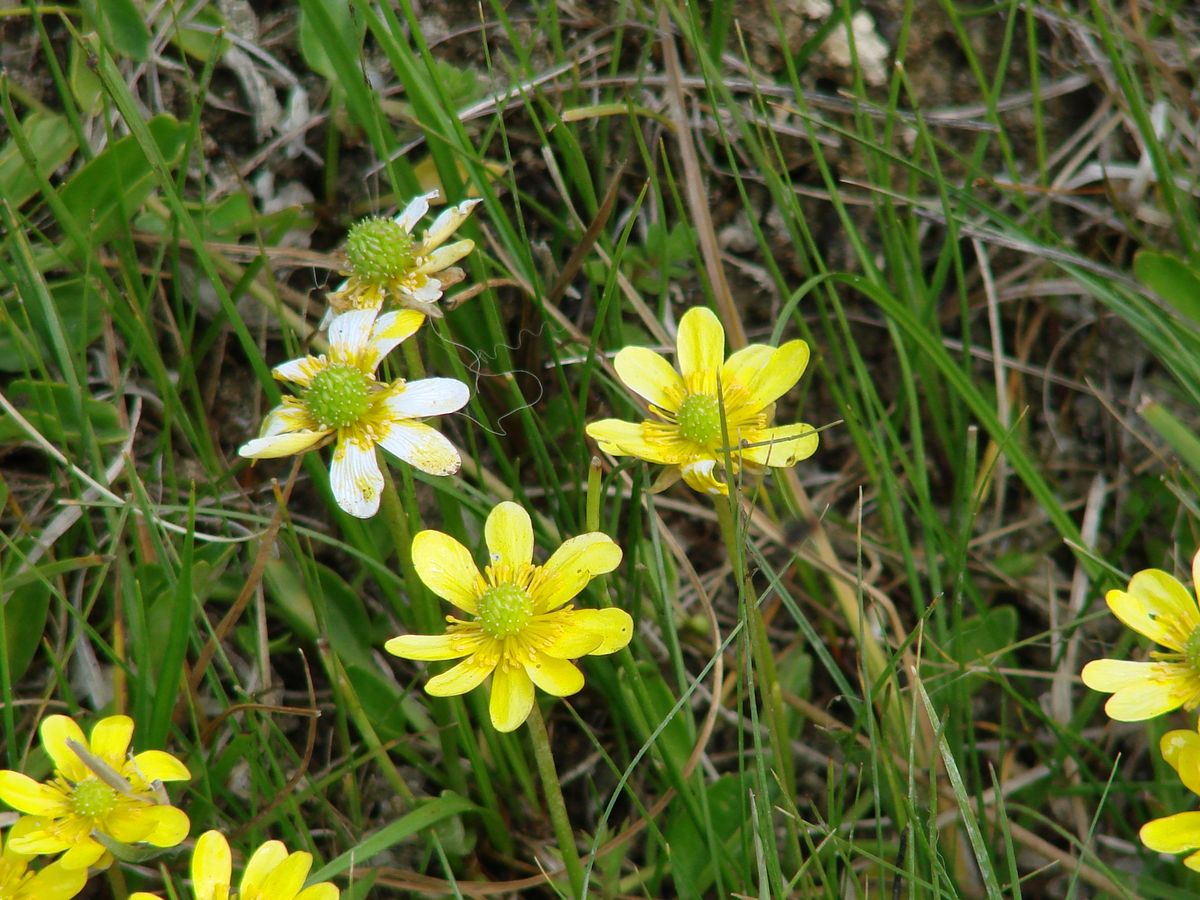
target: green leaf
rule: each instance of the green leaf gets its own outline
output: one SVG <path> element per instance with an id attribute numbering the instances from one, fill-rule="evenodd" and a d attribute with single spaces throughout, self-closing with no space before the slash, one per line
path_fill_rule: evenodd
<path id="1" fill-rule="evenodd" d="M 998 657 L 1016 641 L 1018 618 L 1015 608 L 1007 605 L 999 605 L 981 614 L 964 617 L 946 643 L 945 649 L 949 657 L 963 666 L 980 665 L 996 665 L 999 661 Z"/>
<path id="2" fill-rule="evenodd" d="M 311 13 L 301 7 L 299 31 L 301 52 L 308 66 L 336 87 L 339 81 L 338 72 L 330 58 L 327 49 L 331 36 L 322 23 L 315 22 Z M 366 24 L 356 24 L 348 0 L 323 0 L 322 7 L 328 23 L 332 25 L 332 31 L 347 48 L 361 48 Z"/>
<path id="3" fill-rule="evenodd" d="M 709 821 L 712 827 L 711 835 L 705 836 L 685 806 L 677 805 L 666 826 L 664 836 L 670 853 L 676 897 L 702 897 L 716 878 L 710 839 L 727 846 L 733 854 L 739 855 L 744 842 L 731 840 L 738 832 L 743 822 L 748 786 L 739 775 L 729 774 L 720 777 L 706 787 Z"/>
<path id="4" fill-rule="evenodd" d="M 151 35 L 145 20 L 145 13 L 131 0 L 104 0 L 93 7 L 93 13 L 110 49 L 114 47 L 136 62 L 145 62 L 148 58 Z"/>
<path id="5" fill-rule="evenodd" d="M 78 146 L 75 134 L 64 117 L 53 113 L 34 110 L 16 126 L 22 130 L 28 142 L 37 152 L 37 172 L 30 170 L 14 142 L 10 138 L 0 150 L 0 193 L 13 208 L 19 207 L 36 194 L 39 188 L 39 178 L 45 178 L 71 158 Z M 5 360 L 0 352 L 0 364 Z"/>
<path id="6" fill-rule="evenodd" d="M 113 404 L 88 397 L 82 400 L 82 419 L 72 399 L 71 391 L 67 384 L 19 379 L 12 382 L 7 389 L 8 398 L 21 414 L 40 434 L 57 447 L 63 448 L 81 441 L 83 434 L 83 418 L 88 421 L 97 441 L 102 444 L 120 443 L 126 436 L 120 425 L 118 411 Z M 28 440 L 27 431 L 8 413 L 0 416 L 0 442 Z"/>
<path id="7" fill-rule="evenodd" d="M 1151 401 L 1142 405 L 1139 410 L 1140 414 L 1162 439 L 1166 441 L 1195 476 L 1200 477 L 1200 440 L 1194 431 L 1182 422 L 1170 411 L 1158 402 Z"/>
<path id="8" fill-rule="evenodd" d="M 51 595 L 50 586 L 41 579 L 30 582 L 26 582 L 12 590 L 3 606 L 7 642 L 7 658 L 10 681 L 18 681 L 24 675 L 44 637 Z M 9 582 L 4 581 L 5 591 L 9 590 Z"/>
<path id="9" fill-rule="evenodd" d="M 1136 254 L 1134 262 L 1134 273 L 1138 280 L 1168 302 L 1175 310 L 1195 323 L 1200 325 L 1200 274 L 1184 262 L 1168 254 L 1146 251 L 1142 251 Z"/>
<path id="10" fill-rule="evenodd" d="M 19 372 L 36 370 L 43 361 L 51 359 L 51 336 L 47 331 L 47 322 L 40 316 L 19 319 L 12 316 L 16 308 L 0 306 L 0 372 Z M 103 328 L 101 316 L 97 314 L 97 297 L 83 279 L 73 278 L 47 286 L 61 321 L 68 348 L 78 358 L 88 346 L 98 338 Z"/>
<path id="11" fill-rule="evenodd" d="M 90 47 L 76 42 L 70 45 L 68 59 L 68 82 L 73 96 L 82 114 L 89 116 L 97 115 L 101 111 L 103 88 L 102 83 L 93 70 L 90 63 L 92 56 Z M 95 34 L 84 36 L 85 45 L 95 39 Z"/>

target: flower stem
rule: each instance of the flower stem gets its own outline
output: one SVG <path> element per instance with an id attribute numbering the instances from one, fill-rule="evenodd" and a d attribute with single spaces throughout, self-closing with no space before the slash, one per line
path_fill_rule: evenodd
<path id="1" fill-rule="evenodd" d="M 545 798 L 559 847 L 572 889 L 572 896 L 582 898 L 584 887 L 584 874 L 564 801 L 547 731 L 536 701 L 527 722 Z"/>

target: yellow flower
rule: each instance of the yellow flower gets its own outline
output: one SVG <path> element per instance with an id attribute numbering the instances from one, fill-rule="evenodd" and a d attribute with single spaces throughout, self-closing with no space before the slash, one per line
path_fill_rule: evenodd
<path id="1" fill-rule="evenodd" d="M 610 418 L 588 424 L 586 430 L 602 450 L 613 455 L 627 455 L 668 466 L 655 489 L 663 489 L 681 476 L 696 491 L 727 495 L 729 477 L 737 475 L 742 466 L 788 468 L 817 450 L 818 435 L 811 425 L 799 424 L 771 427 L 775 401 L 794 386 L 804 372 L 810 354 L 806 343 L 797 339 L 777 348 L 753 344 L 724 359 L 724 331 L 716 315 L 704 307 L 691 308 L 680 320 L 677 338 L 678 373 L 660 354 L 639 346 L 622 348 L 613 363 L 624 384 L 647 401 L 652 418 L 635 423 Z M 732 467 L 724 482 L 716 474 L 725 466 L 726 447 Z M 722 407 L 726 430 L 722 431 Z"/>
<path id="2" fill-rule="evenodd" d="M 391 383 L 377 381 L 374 373 L 384 356 L 418 329 L 426 317 L 409 309 L 379 316 L 372 310 L 349 312 L 335 318 L 329 330 L 329 354 L 289 361 L 273 369 L 276 378 L 299 386 L 300 396 L 288 397 L 265 418 L 259 437 L 240 447 L 239 455 L 250 458 L 275 458 L 308 451 L 332 436 L 336 442 L 330 471 L 332 492 L 339 506 L 351 515 L 366 519 L 377 512 L 384 483 L 376 452 L 377 445 L 420 470 L 435 475 L 453 475 L 462 464 L 458 452 L 444 435 L 416 419 L 458 411 L 470 397 L 466 384 L 451 378 L 432 378 L 409 382 L 401 378 Z"/>
<path id="3" fill-rule="evenodd" d="M 41 744 L 55 765 L 55 777 L 42 784 L 17 771 L 0 770 L 0 799 L 27 816 L 20 818 L 10 833 L 8 848 L 23 854 L 53 854 L 65 851 L 59 862 L 66 869 L 108 866 L 112 859 L 97 836 L 104 836 L 124 845 L 143 842 L 160 847 L 174 847 L 186 837 L 190 824 L 186 814 L 167 803 L 159 782 L 191 779 L 187 768 L 172 755 L 155 749 L 131 755 L 127 754 L 135 723 L 125 715 L 103 718 L 93 727 L 89 741 L 75 722 L 66 716 L 50 715 L 40 726 Z"/>
<path id="4" fill-rule="evenodd" d="M 473 618 L 470 622 L 448 615 L 449 630 L 442 635 L 404 635 L 389 640 L 384 647 L 395 656 L 418 660 L 467 659 L 429 680 L 425 690 L 433 696 L 456 696 L 475 688 L 491 673 L 490 715 L 498 731 L 513 731 L 527 719 L 534 702 L 534 685 L 555 696 L 568 696 L 583 688 L 584 674 L 568 660 L 585 655 L 611 654 L 626 646 L 632 637 L 633 619 L 621 609 L 578 609 L 564 605 L 578 594 L 594 576 L 611 572 L 621 562 L 622 551 L 608 536 L 596 531 L 569 539 L 541 566 L 532 563 L 534 538 L 529 514 L 516 503 L 502 502 L 491 511 L 484 526 L 490 562 L 481 575 L 468 550 L 450 535 L 430 530 L 419 532 L 412 542 L 412 560 L 421 579 L 429 589 Z"/>
<path id="5" fill-rule="evenodd" d="M 18 853 L 9 846 L 4 846 L 0 853 L 0 900 L 67 900 L 78 895 L 88 878 L 87 868 L 66 868 L 59 862 L 50 863 L 36 872 L 27 870 L 31 855 Z"/>
<path id="6" fill-rule="evenodd" d="M 329 882 L 322 882 L 301 890 L 312 863 L 312 855 L 302 850 L 289 854 L 281 841 L 267 841 L 254 852 L 246 866 L 236 893 L 231 893 L 232 862 L 230 849 L 225 837 L 218 831 L 212 830 L 205 833 L 197 840 L 192 857 L 192 897 L 196 900 L 339 900 L 339 889 Z M 161 900 L 155 895 L 144 892 L 134 892 L 129 900 Z"/>
<path id="7" fill-rule="evenodd" d="M 1145 845 L 1156 852 L 1179 853 L 1200 848 L 1200 811 L 1191 811 L 1154 820 L 1144 825 L 1140 831 L 1140 838 Z M 1200 794 L 1200 733 L 1188 730 L 1175 730 L 1164 734 L 1160 742 L 1160 748 L 1164 758 L 1176 771 L 1184 785 L 1195 794 Z M 1184 860 L 1185 865 L 1200 872 L 1200 852 L 1194 852 Z"/>
<path id="8" fill-rule="evenodd" d="M 1083 682 L 1092 689 L 1112 694 L 1104 709 L 1109 717 L 1121 721 L 1141 721 L 1181 707 L 1190 710 L 1200 705 L 1200 610 L 1195 599 L 1181 583 L 1165 571 L 1151 569 L 1135 573 L 1126 591 L 1112 590 L 1105 596 L 1110 609 L 1125 625 L 1165 647 L 1167 651 L 1153 651 L 1149 662 L 1107 659 L 1095 660 L 1085 666 L 1081 674 Z M 1200 584 L 1200 556 L 1199 552 L 1193 560 L 1193 581 Z"/>
<path id="9" fill-rule="evenodd" d="M 464 201 L 443 211 L 418 243 L 412 235 L 413 229 L 429 208 L 429 200 L 439 196 L 436 190 L 415 198 L 394 220 L 376 216 L 365 219 L 353 226 L 347 237 L 346 250 L 349 277 L 328 298 L 331 308 L 322 327 L 326 326 L 333 315 L 355 309 L 380 310 L 388 299 L 401 306 L 411 307 L 431 316 L 442 315 L 434 304 L 441 298 L 444 289 L 464 279 L 462 270 L 451 266 L 473 251 L 474 241 L 466 239 L 442 246 L 465 220 L 480 201 L 476 199 Z"/>

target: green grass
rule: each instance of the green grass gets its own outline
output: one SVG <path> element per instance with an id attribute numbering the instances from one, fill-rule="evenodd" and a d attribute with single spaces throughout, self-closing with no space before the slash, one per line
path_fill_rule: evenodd
<path id="1" fill-rule="evenodd" d="M 47 714 L 133 716 L 136 749 L 168 748 L 195 776 L 171 795 L 200 832 L 223 829 L 240 859 L 269 837 L 315 854 L 314 879 L 333 879 L 347 896 L 570 895 L 561 862 L 528 735 L 493 730 L 484 690 L 446 701 L 420 690 L 436 667 L 386 657 L 382 643 L 402 631 L 434 632 L 448 609 L 415 578 L 406 543 L 422 527 L 447 531 L 478 550 L 486 512 L 508 498 L 532 512 L 540 553 L 596 527 L 623 546 L 623 565 L 584 591 L 580 603 L 628 609 L 638 630 L 627 651 L 585 660 L 586 688 L 564 703 L 539 694 L 590 896 L 1178 896 L 1197 876 L 1138 843 L 1140 824 L 1196 805 L 1158 756 L 1157 737 L 1189 716 L 1118 727 L 1076 677 L 1088 659 L 1143 653 L 1107 614 L 1102 595 L 1142 567 L 1185 573 L 1197 543 L 1200 237 L 1189 95 L 1198 18 L 1183 4 L 1153 0 L 1136 7 L 911 2 L 878 24 L 891 49 L 884 83 L 869 83 L 862 32 L 842 66 L 824 49 L 859 9 L 845 1 L 823 20 L 801 20 L 789 5 L 611 3 L 594 19 L 583 4 L 473 4 L 413 5 L 307 1 L 218 35 L 218 9 L 125 0 L 60 9 L 28 3 L 2 13 L 26 64 L 0 79 L 0 501 L 0 723 L 6 767 L 46 776 L 35 728 Z M 400 502 L 361 522 L 331 500 L 327 450 L 251 467 L 235 453 L 281 396 L 270 367 L 324 345 L 315 331 L 346 229 L 366 211 L 390 214 L 429 185 L 483 202 L 460 232 L 476 241 L 462 290 L 470 295 L 387 361 L 392 376 L 451 375 L 472 386 L 470 405 L 441 424 L 465 457 L 459 476 L 438 479 L 392 465 Z M 698 303 L 717 311 L 731 337 L 772 344 L 803 337 L 814 351 L 807 375 L 779 404 L 778 419 L 821 426 L 821 449 L 793 471 L 744 485 L 735 541 L 725 541 L 715 506 L 683 486 L 652 495 L 653 469 L 624 458 L 593 467 L 586 422 L 640 414 L 610 362 L 629 343 L 668 349 L 678 317 Z M 188 852 L 177 849 L 93 879 L 90 897 L 185 888 Z M 240 58 L 282 105 L 303 88 L 309 117 L 255 137 L 256 102 Z M 267 213 L 261 202 L 288 185 L 308 188 L 313 200 Z"/>

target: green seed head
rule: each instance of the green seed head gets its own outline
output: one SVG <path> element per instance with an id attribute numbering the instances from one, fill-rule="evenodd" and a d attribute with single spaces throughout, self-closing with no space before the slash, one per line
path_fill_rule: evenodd
<path id="1" fill-rule="evenodd" d="M 682 403 L 677 415 L 680 434 L 687 440 L 707 447 L 717 443 L 721 434 L 721 418 L 719 402 L 716 397 L 703 394 L 696 394 L 687 397 Z"/>
<path id="2" fill-rule="evenodd" d="M 107 814 L 115 807 L 117 799 L 117 792 L 111 787 L 96 779 L 92 778 L 81 782 L 76 785 L 71 795 L 71 803 L 73 811 L 80 816 L 93 817 L 101 817 Z"/>
<path id="3" fill-rule="evenodd" d="M 1192 632 L 1184 643 L 1183 650 L 1184 659 L 1194 672 L 1200 674 L 1200 627 L 1196 627 Z"/>
<path id="4" fill-rule="evenodd" d="M 372 284 L 383 284 L 395 278 L 401 277 L 412 268 L 414 261 L 414 238 L 400 224 L 390 219 L 381 217 L 370 217 L 355 224 L 348 233 L 345 250 L 352 274 Z"/>
<path id="5" fill-rule="evenodd" d="M 353 366 L 339 365 L 325 369 L 313 378 L 303 398 L 308 409 L 323 428 L 343 428 L 358 422 L 368 411 L 370 404 L 369 388 L 371 381 L 367 375 Z"/>
<path id="6" fill-rule="evenodd" d="M 530 595 L 523 589 L 513 584 L 500 584 L 486 590 L 478 602 L 480 625 L 487 634 L 496 639 L 502 639 L 520 633 L 528 624 L 533 616 L 533 607 Z"/>

